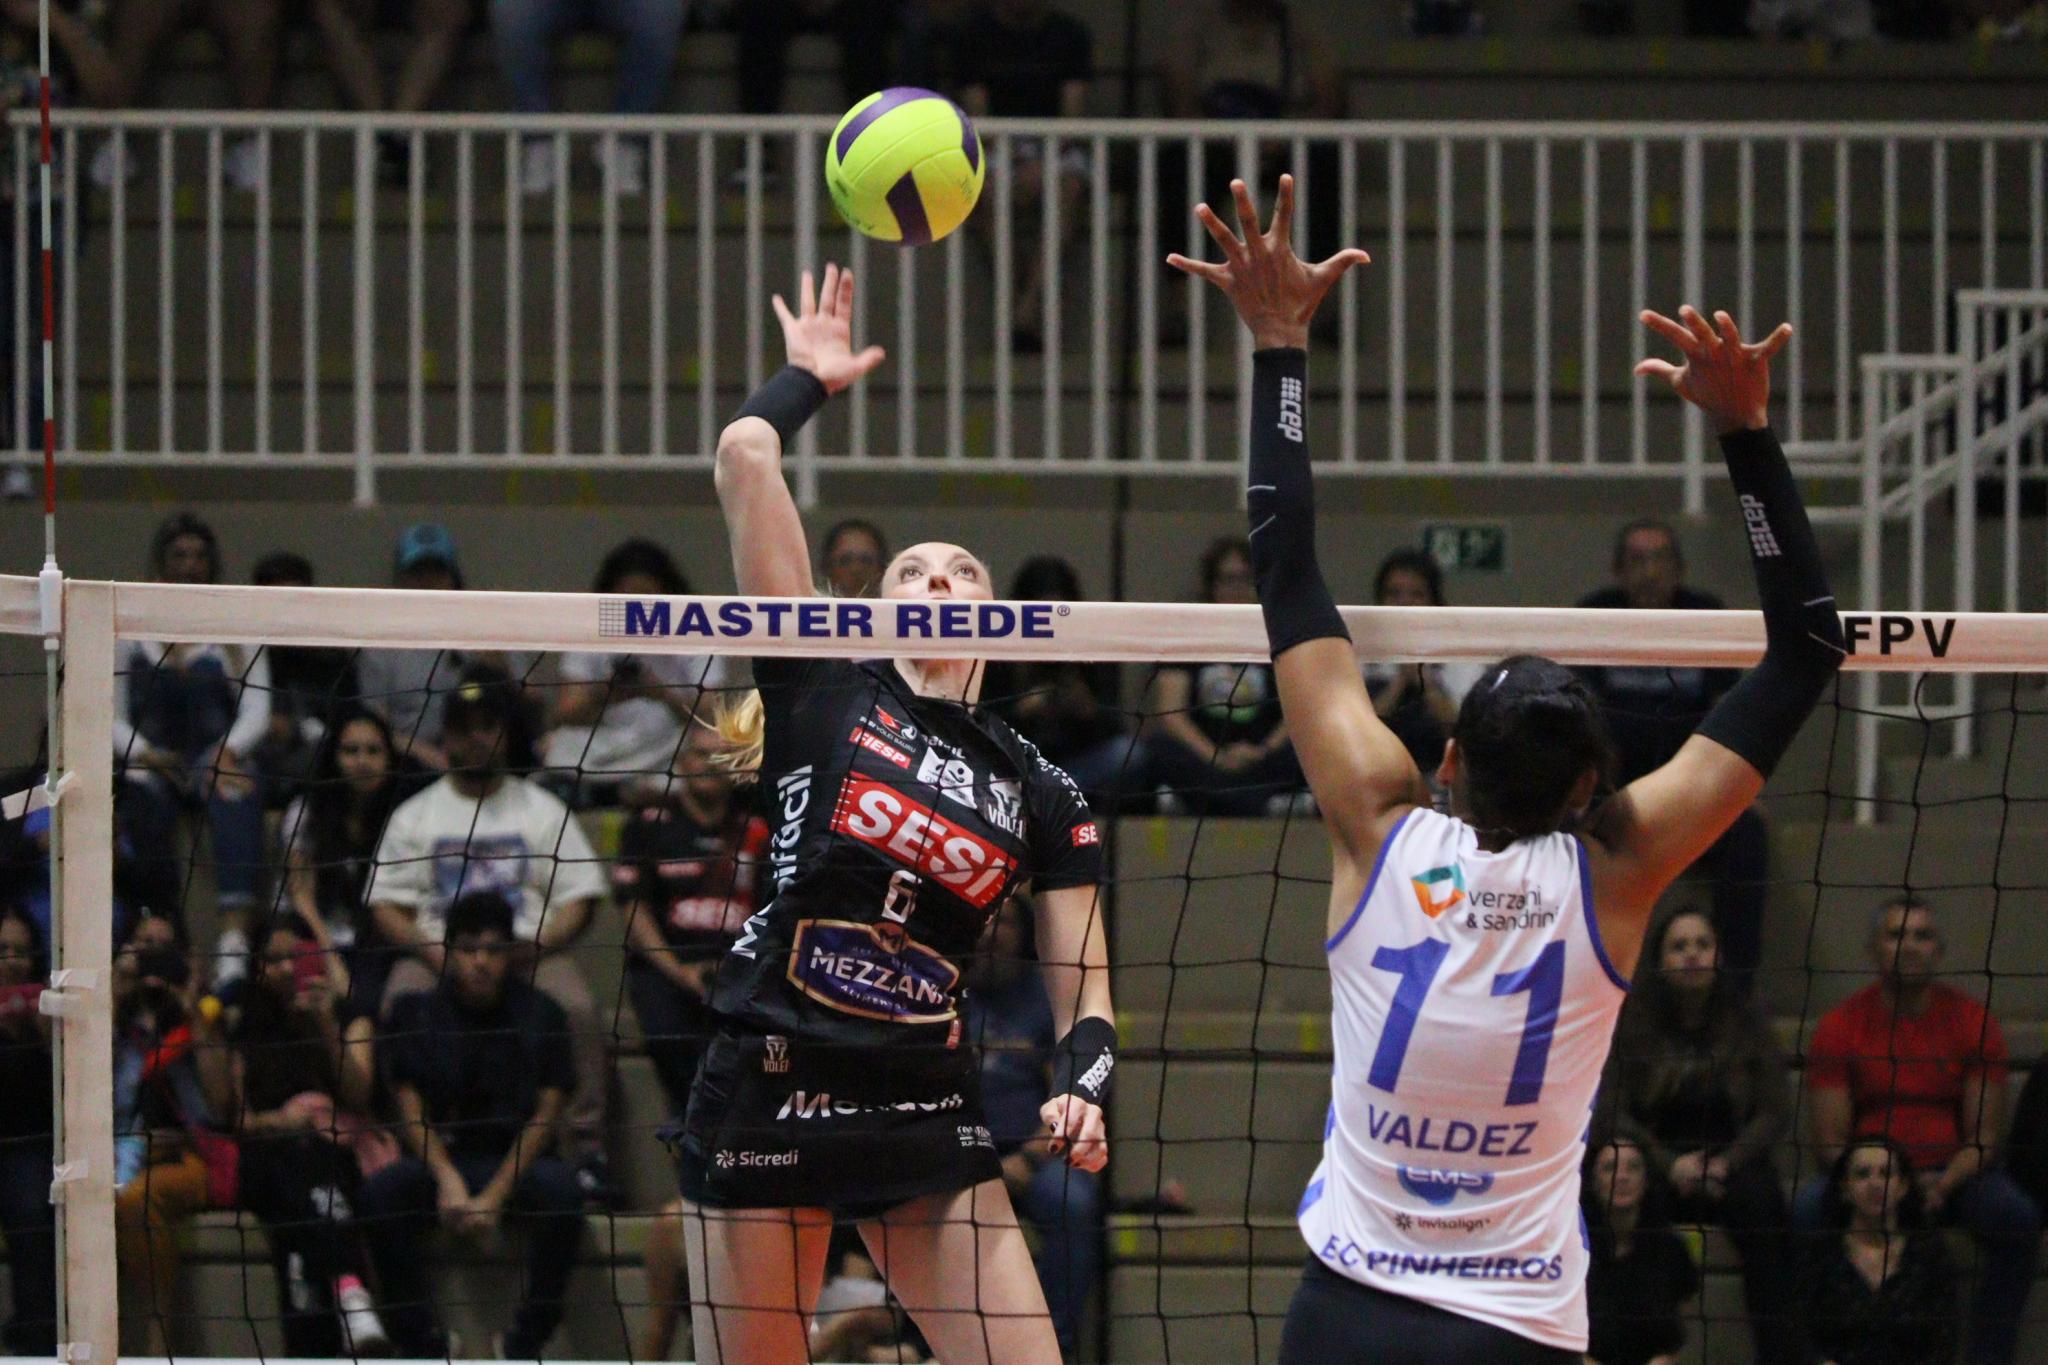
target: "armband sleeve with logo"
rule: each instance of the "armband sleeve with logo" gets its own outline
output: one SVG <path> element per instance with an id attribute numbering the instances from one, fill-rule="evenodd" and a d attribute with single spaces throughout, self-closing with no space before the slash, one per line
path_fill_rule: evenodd
<path id="1" fill-rule="evenodd" d="M 1253 567 L 1273 657 L 1312 639 L 1349 636 L 1321 572 L 1316 556 L 1314 488 L 1306 441 L 1306 351 L 1298 348 L 1275 348 L 1255 352 L 1249 454 L 1248 511 Z"/>
<path id="2" fill-rule="evenodd" d="M 1074 1094 L 1093 1104 L 1106 1107 L 1118 1044 L 1115 1026 L 1108 1020 L 1094 1015 L 1079 1019 L 1054 1051 L 1052 1096 Z"/>
<path id="3" fill-rule="evenodd" d="M 1779 441 L 1768 427 L 1726 434 L 1720 441 L 1742 515 L 1766 630 L 1767 646 L 1763 660 L 1725 695 L 1699 727 L 1699 733 L 1730 749 L 1768 778 L 1846 657 L 1840 619 L 1809 519 Z"/>

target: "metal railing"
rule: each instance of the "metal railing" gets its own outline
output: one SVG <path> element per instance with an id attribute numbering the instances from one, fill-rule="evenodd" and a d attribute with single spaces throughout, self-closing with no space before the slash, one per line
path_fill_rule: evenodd
<path id="1" fill-rule="evenodd" d="M 869 243 L 838 225 L 818 192 L 826 120 L 75 111 L 59 115 L 59 438 L 70 461 L 348 467 L 364 501 L 386 467 L 543 461 L 557 467 L 673 468 L 707 463 L 721 419 L 779 355 L 766 300 L 803 263 L 836 256 L 865 277 L 856 331 L 891 348 L 890 364 L 805 437 L 795 463 L 805 497 L 825 471 L 918 468 L 1208 476 L 1235 472 L 1248 413 L 1250 341 L 1217 299 L 1158 265 L 1166 251 L 1206 245 L 1186 207 L 1234 173 L 1266 184 L 1285 165 L 1302 179 L 1301 247 L 1365 244 L 1377 265 L 1342 284 L 1318 343 L 1319 445 L 1333 472 L 1676 477 L 1696 508 L 1710 470 L 1699 425 L 1630 377 L 1640 307 L 1695 300 L 1799 328 L 1780 385 L 1788 437 L 1810 456 L 1854 456 L 1858 354 L 1950 350 L 1959 287 L 2044 287 L 2046 125 L 988 122 L 990 181 L 973 223 L 938 247 L 909 251 Z M 21 357 L 35 316 L 27 214 L 15 214 L 12 326 Z M 14 372 L 12 444 L 32 450 L 40 394 L 23 363 Z M 30 203 L 31 119 L 13 126 L 15 203 Z M 1043 164 L 1062 166 L 1062 194 L 1027 195 Z M 645 166 L 640 195 L 615 171 L 621 152 Z M 1027 316 L 1034 278 L 1045 306 Z"/>
<path id="2" fill-rule="evenodd" d="M 1863 356 L 1861 478 L 1855 513 L 1860 522 L 1859 577 L 1865 606 L 1873 610 L 1887 602 L 1921 613 L 1946 570 L 1948 610 L 1974 612 L 1986 553 L 1999 582 L 2000 611 L 2019 612 L 2023 605 L 2022 518 L 2029 491 L 2048 483 L 2048 290 L 1964 290 L 1957 293 L 1956 350 L 1948 354 Z M 1888 716 L 1950 722 L 1950 753 L 1961 758 L 1974 752 L 1976 710 L 1975 677 L 1951 675 L 1943 692 L 1928 674 L 1903 674 L 1888 688 L 1876 673 L 1858 679 L 1858 818 L 1873 820 L 1880 786 L 1880 721 Z M 1999 490 L 1998 535 L 1989 545 L 1981 542 L 1980 494 L 1988 484 Z"/>

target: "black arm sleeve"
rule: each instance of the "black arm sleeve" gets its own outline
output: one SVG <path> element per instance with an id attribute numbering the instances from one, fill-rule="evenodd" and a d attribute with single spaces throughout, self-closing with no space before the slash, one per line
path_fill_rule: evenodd
<path id="1" fill-rule="evenodd" d="M 1248 509 L 1254 571 L 1273 657 L 1311 639 L 1349 637 L 1317 563 L 1314 538 L 1315 513 L 1313 483 L 1305 437 L 1306 351 L 1296 348 L 1279 348 L 1255 352 L 1249 459 Z"/>
<path id="2" fill-rule="evenodd" d="M 1781 446 L 1770 428 L 1722 436 L 1722 449 L 1743 516 L 1766 629 L 1767 645 L 1764 657 L 1710 712 L 1697 732 L 1733 750 L 1768 778 L 1846 657 L 1840 620 L 1808 518 Z"/>

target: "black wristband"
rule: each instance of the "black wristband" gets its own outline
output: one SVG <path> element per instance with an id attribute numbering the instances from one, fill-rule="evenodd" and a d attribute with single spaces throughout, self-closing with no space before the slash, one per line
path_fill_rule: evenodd
<path id="1" fill-rule="evenodd" d="M 823 406 L 829 395 L 824 385 L 814 373 L 794 365 L 786 365 L 762 384 L 744 403 L 734 418 L 752 416 L 767 421 L 776 431 L 785 447 L 796 434 Z"/>
<path id="2" fill-rule="evenodd" d="M 1276 657 L 1295 645 L 1319 638 L 1350 638 L 1317 563 L 1314 534 L 1315 514 L 1313 482 L 1307 451 L 1305 414 L 1307 355 L 1300 347 L 1255 351 L 1249 451 L 1248 510 L 1254 572 L 1272 654 Z"/>
<path id="3" fill-rule="evenodd" d="M 1099 1106 L 1106 1106 L 1118 1043 L 1117 1033 L 1112 1022 L 1096 1015 L 1080 1018 L 1056 1047 L 1053 1062 L 1052 1096 L 1073 1094 Z"/>

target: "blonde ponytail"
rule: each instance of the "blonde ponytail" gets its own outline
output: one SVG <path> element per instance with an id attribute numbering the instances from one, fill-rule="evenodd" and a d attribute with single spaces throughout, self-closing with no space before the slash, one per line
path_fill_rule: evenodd
<path id="1" fill-rule="evenodd" d="M 724 746 L 715 761 L 738 778 L 751 781 L 757 778 L 763 761 L 765 740 L 765 713 L 759 690 L 749 689 L 744 692 L 721 697 L 712 722 Z"/>

